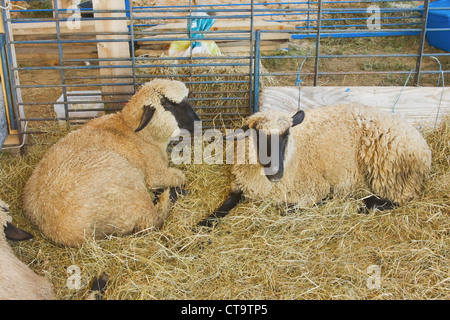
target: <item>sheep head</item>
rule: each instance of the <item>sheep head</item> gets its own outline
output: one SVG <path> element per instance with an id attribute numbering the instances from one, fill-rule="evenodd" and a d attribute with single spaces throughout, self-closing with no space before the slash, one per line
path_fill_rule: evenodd
<path id="1" fill-rule="evenodd" d="M 126 122 L 136 133 L 140 133 L 146 136 L 150 136 L 154 139 L 161 140 L 167 140 L 180 128 L 193 132 L 194 128 L 194 122 L 200 120 L 187 99 L 188 90 L 182 82 L 162 79 L 157 79 L 145 84 L 131 99 L 121 112 Z"/>
<path id="2" fill-rule="evenodd" d="M 290 128 L 299 124 L 304 120 L 305 114 L 302 110 L 291 117 L 285 113 L 271 111 L 273 112 L 260 112 L 253 115 L 248 118 L 245 125 L 235 132 L 240 132 L 236 135 L 232 134 L 225 137 L 228 139 L 236 137 L 238 140 L 246 137 L 253 136 L 254 148 L 258 157 L 258 162 L 262 167 L 265 175 L 270 182 L 279 182 L 283 176 L 285 159 L 290 132 Z"/>

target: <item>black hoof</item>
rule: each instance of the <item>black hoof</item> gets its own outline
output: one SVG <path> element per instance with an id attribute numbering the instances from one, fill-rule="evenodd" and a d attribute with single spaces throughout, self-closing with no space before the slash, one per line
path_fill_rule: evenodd
<path id="1" fill-rule="evenodd" d="M 203 227 L 212 228 L 218 223 L 217 219 L 209 219 L 207 218 L 201 221 L 197 224 L 197 227 Z"/>
<path id="2" fill-rule="evenodd" d="M 102 300 L 106 289 L 109 278 L 106 273 L 102 272 L 104 273 L 99 278 L 95 278 L 93 279 L 91 287 L 90 292 L 95 293 L 95 300 Z"/>
<path id="3" fill-rule="evenodd" d="M 5 227 L 4 228 L 4 232 L 5 236 L 8 240 L 17 241 L 22 241 L 26 240 L 33 239 L 33 235 L 24 230 L 21 229 L 8 222 L 7 222 Z"/>
<path id="4" fill-rule="evenodd" d="M 390 200 L 389 199 L 381 198 L 374 196 L 370 196 L 370 197 L 363 199 L 365 206 L 366 207 L 360 208 L 360 213 L 364 213 L 367 214 L 372 210 L 382 211 L 386 210 L 390 210 L 396 208 L 398 205 Z"/>
<path id="5" fill-rule="evenodd" d="M 184 189 L 181 187 L 172 187 L 169 192 L 171 201 L 174 202 L 176 202 L 179 196 L 186 196 L 188 192 L 188 191 Z"/>
<path id="6" fill-rule="evenodd" d="M 154 197 L 153 198 L 153 203 L 155 206 L 158 202 L 159 196 L 166 190 L 163 188 L 157 188 L 159 189 L 155 189 L 153 192 Z"/>

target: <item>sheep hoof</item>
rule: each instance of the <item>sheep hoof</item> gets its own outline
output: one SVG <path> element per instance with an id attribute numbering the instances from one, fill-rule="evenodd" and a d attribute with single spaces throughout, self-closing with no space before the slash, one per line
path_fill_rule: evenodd
<path id="1" fill-rule="evenodd" d="M 217 218 L 207 218 L 201 221 L 197 224 L 197 227 L 203 227 L 212 228 L 218 223 Z"/>
<path id="2" fill-rule="evenodd" d="M 370 197 L 363 199 L 365 206 L 359 210 L 360 213 L 364 213 L 366 214 L 370 213 L 370 210 L 375 210 L 380 211 L 389 210 L 393 209 L 398 206 L 398 205 L 390 200 L 385 198 L 381 198 L 374 196 L 370 196 Z"/>
<path id="3" fill-rule="evenodd" d="M 170 199 L 172 202 L 176 202 L 179 196 L 186 196 L 188 192 L 188 191 L 184 189 L 181 187 L 171 187 L 169 193 Z M 159 197 L 166 189 L 162 188 L 159 188 L 155 190 L 154 189 L 153 194 L 154 194 L 153 203 L 155 205 L 158 203 Z"/>
<path id="4" fill-rule="evenodd" d="M 179 196 L 186 196 L 188 192 L 188 191 L 184 189 L 181 187 L 172 187 L 169 192 L 170 198 L 170 199 L 172 202 L 176 202 Z"/>
<path id="5" fill-rule="evenodd" d="M 109 278 L 105 272 L 104 271 L 100 278 L 95 278 L 93 279 L 90 291 L 88 300 L 102 300 L 106 289 Z"/>
<path id="6" fill-rule="evenodd" d="M 23 230 L 18 228 L 12 224 L 8 222 L 4 228 L 5 237 L 9 240 L 16 241 L 21 241 L 28 240 L 33 238 L 33 235 Z"/>

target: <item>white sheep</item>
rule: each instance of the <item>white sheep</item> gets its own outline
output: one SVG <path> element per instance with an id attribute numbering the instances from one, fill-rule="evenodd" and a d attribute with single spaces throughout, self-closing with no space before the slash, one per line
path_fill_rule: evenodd
<path id="1" fill-rule="evenodd" d="M 343 197 L 362 189 L 368 190 L 373 194 L 365 199 L 365 203 L 368 208 L 389 209 L 397 205 L 402 205 L 419 194 L 431 167 L 431 152 L 426 142 L 418 130 L 394 115 L 381 112 L 375 109 L 357 105 L 327 107 L 298 112 L 292 117 L 285 113 L 277 112 L 256 113 L 247 119 L 247 123 L 242 129 L 253 129 L 254 133 L 239 136 L 249 138 L 246 146 L 250 156 L 241 164 L 235 163 L 232 168 L 233 180 L 229 197 L 213 214 L 198 224 L 202 226 L 211 226 L 217 219 L 226 215 L 243 197 L 265 200 L 269 199 L 276 203 L 286 202 L 304 207 L 308 207 L 319 202 L 331 194 Z M 267 147 L 266 153 L 271 161 L 261 162 L 261 140 Z M 271 150 L 269 141 L 273 138 L 278 142 L 277 150 Z M 253 165 L 249 160 L 252 154 L 258 159 Z M 240 135 L 229 135 L 235 137 Z"/>
<path id="2" fill-rule="evenodd" d="M 16 241 L 27 240 L 32 238 L 31 234 L 16 227 L 10 222 L 11 218 L 8 213 L 8 205 L 0 199 L 0 300 L 47 300 L 54 299 L 51 284 L 44 278 L 37 275 L 15 256 L 6 239 Z"/>
<path id="3" fill-rule="evenodd" d="M 174 187 L 181 187 L 185 182 L 185 177 L 182 171 L 169 166 L 166 148 L 174 132 L 181 128 L 193 131 L 195 121 L 200 119 L 187 100 L 188 90 L 184 84 L 178 81 L 156 79 L 144 85 L 132 98 L 120 112 L 103 116 L 89 122 L 80 129 L 69 134 L 49 149 L 33 172 L 24 189 L 24 209 L 31 221 L 39 227 L 43 234 L 55 242 L 71 246 L 80 246 L 88 237 L 102 238 L 108 235 L 124 235 L 154 227 L 159 228 L 166 218 L 170 209 Z M 171 193 L 167 189 L 159 198 L 159 203 L 155 206 L 148 190 L 154 188 L 172 188 Z"/>

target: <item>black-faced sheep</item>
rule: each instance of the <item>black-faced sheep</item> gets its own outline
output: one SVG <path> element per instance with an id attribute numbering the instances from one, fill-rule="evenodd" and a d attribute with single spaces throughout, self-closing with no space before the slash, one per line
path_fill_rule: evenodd
<path id="1" fill-rule="evenodd" d="M 8 214 L 8 205 L 0 200 L 0 300 L 49 300 L 54 298 L 51 285 L 46 279 L 37 275 L 15 256 L 6 239 L 14 241 L 19 241 L 31 239 L 32 235 L 14 226 L 10 221 L 10 217 Z"/>
<path id="2" fill-rule="evenodd" d="M 183 171 L 169 167 L 166 149 L 172 135 L 180 128 L 194 131 L 194 122 L 200 119 L 187 100 L 188 90 L 182 82 L 157 79 L 146 84 L 137 92 L 120 112 L 100 117 L 89 122 L 80 129 L 69 134 L 49 149 L 33 172 L 24 189 L 24 209 L 31 221 L 39 227 L 43 234 L 55 242 L 71 246 L 80 246 L 88 237 L 102 238 L 108 235 L 123 235 L 153 227 L 159 228 L 167 216 L 172 204 L 169 190 L 165 191 L 159 198 L 158 204 L 154 205 L 148 190 L 154 188 L 172 188 L 182 186 L 185 182 Z"/>
<path id="3" fill-rule="evenodd" d="M 420 192 L 431 167 L 431 152 L 425 140 L 416 129 L 396 116 L 363 106 L 334 106 L 298 112 L 292 117 L 284 113 L 276 112 L 256 113 L 248 118 L 247 123 L 242 129 L 253 129 L 253 134 L 241 135 L 249 138 L 246 146 L 249 156 L 242 164 L 234 164 L 232 168 L 233 180 L 231 194 L 215 212 L 198 224 L 202 226 L 211 226 L 217 219 L 226 215 L 244 197 L 266 200 L 270 199 L 277 203 L 297 204 L 302 207 L 308 207 L 319 202 L 331 194 L 338 196 L 345 196 L 361 189 L 369 190 L 373 195 L 365 199 L 366 206 L 371 208 L 388 209 L 398 205 L 402 205 Z M 277 142 L 277 150 L 271 150 L 270 141 L 273 137 Z M 266 153 L 270 161 L 262 162 L 260 157 Z M 258 160 L 251 164 L 248 159 L 253 155 Z M 266 150 L 261 154 L 261 145 L 267 145 Z"/>

